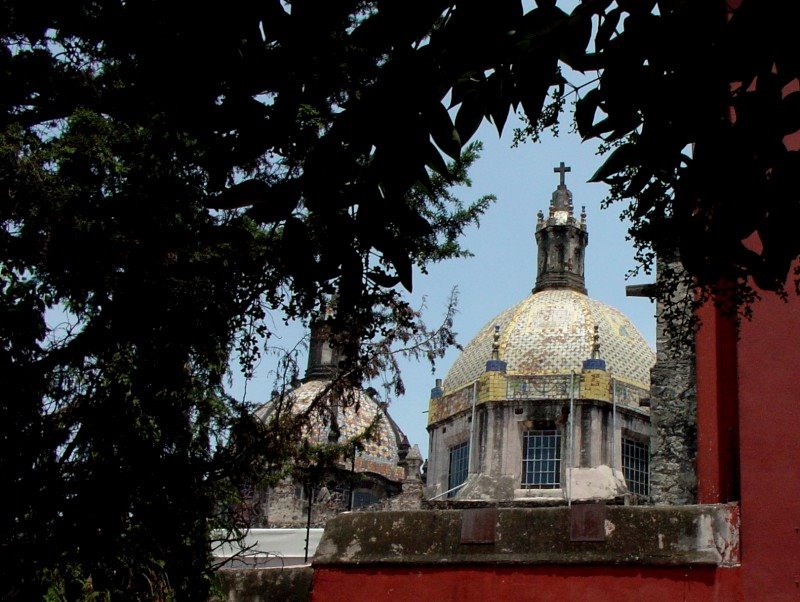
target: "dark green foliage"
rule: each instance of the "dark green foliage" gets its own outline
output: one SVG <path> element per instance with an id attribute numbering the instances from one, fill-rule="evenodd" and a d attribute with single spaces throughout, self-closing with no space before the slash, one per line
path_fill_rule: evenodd
<path id="1" fill-rule="evenodd" d="M 633 199 L 628 214 L 632 219 L 632 233 L 644 262 L 653 250 L 666 254 L 676 247 L 688 272 L 703 289 L 702 299 L 715 289 L 747 313 L 748 303 L 756 295 L 751 285 L 783 294 L 800 248 L 790 226 L 799 209 L 796 139 L 799 126 L 795 87 L 800 70 L 792 40 L 797 7 L 789 3 L 744 1 L 732 13 L 713 3 L 658 2 L 659 15 L 632 13 L 625 18 L 620 32 L 606 46 L 608 55 L 598 88 L 579 101 L 578 126 L 584 136 L 602 136 L 608 140 L 626 138 L 629 145 L 623 157 L 613 156 L 603 178 L 612 185 L 612 197 Z M 588 114 L 599 107 L 608 117 L 595 123 Z M 615 61 L 616 53 L 630 57 L 627 61 Z"/>
<path id="2" fill-rule="evenodd" d="M 800 71 L 789 23 L 796 23 L 797 9 L 792 3 L 744 1 L 728 13 L 722 3 L 657 2 L 658 13 L 653 13 L 653 3 L 625 3 L 607 14 L 597 36 L 599 84 L 577 101 L 576 124 L 583 137 L 600 137 L 614 149 L 592 179 L 611 184 L 611 200 L 629 199 L 628 216 L 641 263 L 648 269 L 655 253 L 668 257 L 677 253 L 700 292 L 691 301 L 695 306 L 713 296 L 729 310 L 747 314 L 757 288 L 783 293 L 800 250 L 800 239 L 790 232 L 800 206 L 796 143 L 800 122 L 800 106 L 796 101 L 796 82 Z M 660 297 L 668 302 L 681 277 L 671 273 L 661 283 Z"/>
<path id="3" fill-rule="evenodd" d="M 475 148 L 462 150 L 446 114 L 438 113 L 457 163 L 448 166 L 427 140 L 427 119 L 399 98 L 412 95 L 416 71 L 401 60 L 395 69 L 387 37 L 357 44 L 372 8 L 364 3 L 291 4 L 291 17 L 280 2 L 228 4 L 210 8 L 184 3 L 84 3 L 35 7 L 13 1 L 0 6 L 0 89 L 0 186 L 2 442 L 0 477 L 9 502 L 0 529 L 6 578 L 2 596 L 7 599 L 74 599 L 96 595 L 139 599 L 206 599 L 211 573 L 211 533 L 233 526 L 244 490 L 287 473 L 288 460 L 310 461 L 301 443 L 302 419 L 267 426 L 253 420 L 251 407 L 226 397 L 223 388 L 232 358 L 238 355 L 247 374 L 256 363 L 274 311 L 309 318 L 333 292 L 338 293 L 339 343 L 353 359 L 345 371 L 349 383 L 372 375 L 395 360 L 380 357 L 395 340 L 432 359 L 453 339 L 448 327 L 428 334 L 394 284 L 411 288 L 412 266 L 463 254 L 456 238 L 487 207 L 488 197 L 466 207 L 447 191 L 452 183 L 463 183 Z M 370 352 L 356 353 L 363 340 L 374 341 Z M 418 38 L 396 40 L 398 52 Z M 413 144 L 426 141 L 426 153 L 416 154 Z M 336 456 L 336 450 L 324 449 L 314 457 Z"/>

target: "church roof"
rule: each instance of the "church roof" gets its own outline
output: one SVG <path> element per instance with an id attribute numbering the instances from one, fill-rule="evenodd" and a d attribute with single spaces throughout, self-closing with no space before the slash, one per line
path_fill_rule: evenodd
<path id="1" fill-rule="evenodd" d="M 565 374 L 573 370 L 580 373 L 583 360 L 592 356 L 594 326 L 598 327 L 601 357 L 606 360 L 607 368 L 612 375 L 649 390 L 649 371 L 655 360 L 653 351 L 630 320 L 618 310 L 577 291 L 566 288 L 554 288 L 536 292 L 518 304 L 506 310 L 488 322 L 465 348 L 450 370 L 443 384 L 445 395 L 471 383 L 482 375 L 491 356 L 495 324 L 500 327 L 499 356 L 507 365 L 507 375 Z"/>
<path id="2" fill-rule="evenodd" d="M 405 476 L 404 470 L 398 463 L 400 459 L 400 443 L 408 440 L 378 401 L 374 399 L 364 390 L 353 388 L 348 391 L 346 403 L 326 402 L 336 409 L 336 424 L 339 430 L 338 444 L 344 444 L 361 435 L 375 422 L 376 427 L 375 434 L 369 439 L 362 442 L 363 450 L 356 455 L 355 472 L 374 473 L 396 482 L 402 481 Z M 300 413 L 306 411 L 313 402 L 325 393 L 325 389 L 331 382 L 326 379 L 311 379 L 291 391 L 281 400 L 276 398 L 266 403 L 256 411 L 256 416 L 262 420 L 267 421 L 279 410 Z M 306 435 L 311 442 L 319 444 L 328 443 L 331 430 L 332 420 L 323 418 L 324 414 L 315 411 L 310 414 Z M 350 469 L 349 461 L 345 468 Z"/>

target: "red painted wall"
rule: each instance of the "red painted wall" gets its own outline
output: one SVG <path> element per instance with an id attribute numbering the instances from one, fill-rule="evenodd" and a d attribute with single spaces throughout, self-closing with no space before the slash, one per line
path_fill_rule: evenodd
<path id="1" fill-rule="evenodd" d="M 698 445 L 697 454 L 698 503 L 723 503 L 739 500 L 738 425 L 737 335 L 735 322 L 710 301 L 698 313 L 701 326 L 696 338 L 695 352 L 696 356 Z"/>
<path id="2" fill-rule="evenodd" d="M 791 294 L 787 303 L 772 293 L 764 292 L 754 305 L 752 320 L 742 320 L 738 341 L 729 321 L 710 305 L 701 310 L 700 315 L 703 324 L 697 335 L 698 479 L 699 502 L 709 503 L 739 498 L 741 511 L 741 572 L 742 594 L 747 601 L 800 600 L 800 298 Z M 747 243 L 756 252 L 760 251 L 759 241 L 755 238 Z"/>
<path id="3" fill-rule="evenodd" d="M 589 602 L 597 600 L 620 602 L 646 601 L 651 602 L 671 601 L 736 602 L 744 599 L 739 595 L 739 569 L 649 567 L 635 568 L 612 566 L 574 567 L 459 567 L 447 568 L 431 566 L 410 569 L 381 567 L 349 568 L 316 567 L 311 600 L 315 602 L 346 602 L 361 601 L 382 602 L 429 601 L 434 602 L 457 601 L 506 602 L 519 600 L 565 602 Z"/>
<path id="4" fill-rule="evenodd" d="M 800 600 L 800 299 L 792 294 L 788 303 L 766 292 L 755 308 L 753 320 L 743 322 L 737 353 L 740 435 L 742 580 L 745 600 Z"/>

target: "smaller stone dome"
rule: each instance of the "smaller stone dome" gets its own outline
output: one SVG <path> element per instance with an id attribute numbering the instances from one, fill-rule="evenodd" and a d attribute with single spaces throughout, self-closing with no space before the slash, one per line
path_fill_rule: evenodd
<path id="1" fill-rule="evenodd" d="M 407 439 L 388 414 L 383 404 L 378 402 L 362 389 L 354 388 L 347 392 L 347 403 L 325 402 L 336 408 L 335 419 L 325 417 L 323 412 L 311 412 L 307 435 L 310 441 L 317 444 L 328 443 L 334 436 L 337 443 L 344 445 L 362 435 L 371 425 L 375 424 L 375 433 L 362 443 L 363 449 L 356 455 L 355 472 L 377 474 L 391 481 L 402 482 L 406 473 L 399 463 L 408 446 Z M 325 394 L 331 381 L 322 379 L 311 379 L 289 392 L 282 400 L 272 399 L 256 411 L 256 417 L 267 422 L 279 411 L 289 411 L 296 414 L 306 411 L 313 402 Z M 342 468 L 350 469 L 350 464 Z"/>

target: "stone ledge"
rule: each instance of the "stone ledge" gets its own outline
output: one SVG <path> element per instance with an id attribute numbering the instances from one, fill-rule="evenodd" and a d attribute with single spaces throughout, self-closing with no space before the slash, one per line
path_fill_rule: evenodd
<path id="1" fill-rule="evenodd" d="M 254 602 L 274 600 L 279 600 L 287 602 L 306 602 L 309 598 L 313 577 L 313 569 L 308 566 L 292 566 L 294 567 L 256 569 L 252 568 L 232 569 L 221 569 L 217 571 L 219 594 L 211 597 L 208 602 Z"/>
<path id="2" fill-rule="evenodd" d="M 570 542 L 570 509 L 565 507 L 539 508 L 497 508 L 496 537 L 493 544 L 461 544 L 463 509 L 342 514 L 328 522 L 314 560 L 314 566 L 380 564 L 536 564 L 567 565 L 592 563 L 665 566 L 696 565 L 737 566 L 739 562 L 739 519 L 738 505 L 649 506 L 606 506 L 605 542 Z"/>
<path id="3" fill-rule="evenodd" d="M 534 508 L 562 506 L 567 507 L 567 501 L 561 497 L 555 497 L 551 498 L 516 499 L 498 500 L 462 500 L 455 498 L 422 499 L 422 509 L 429 510 L 459 510 L 477 508 Z M 614 503 L 623 504 L 624 498 L 617 498 L 605 501 L 610 504 Z"/>

